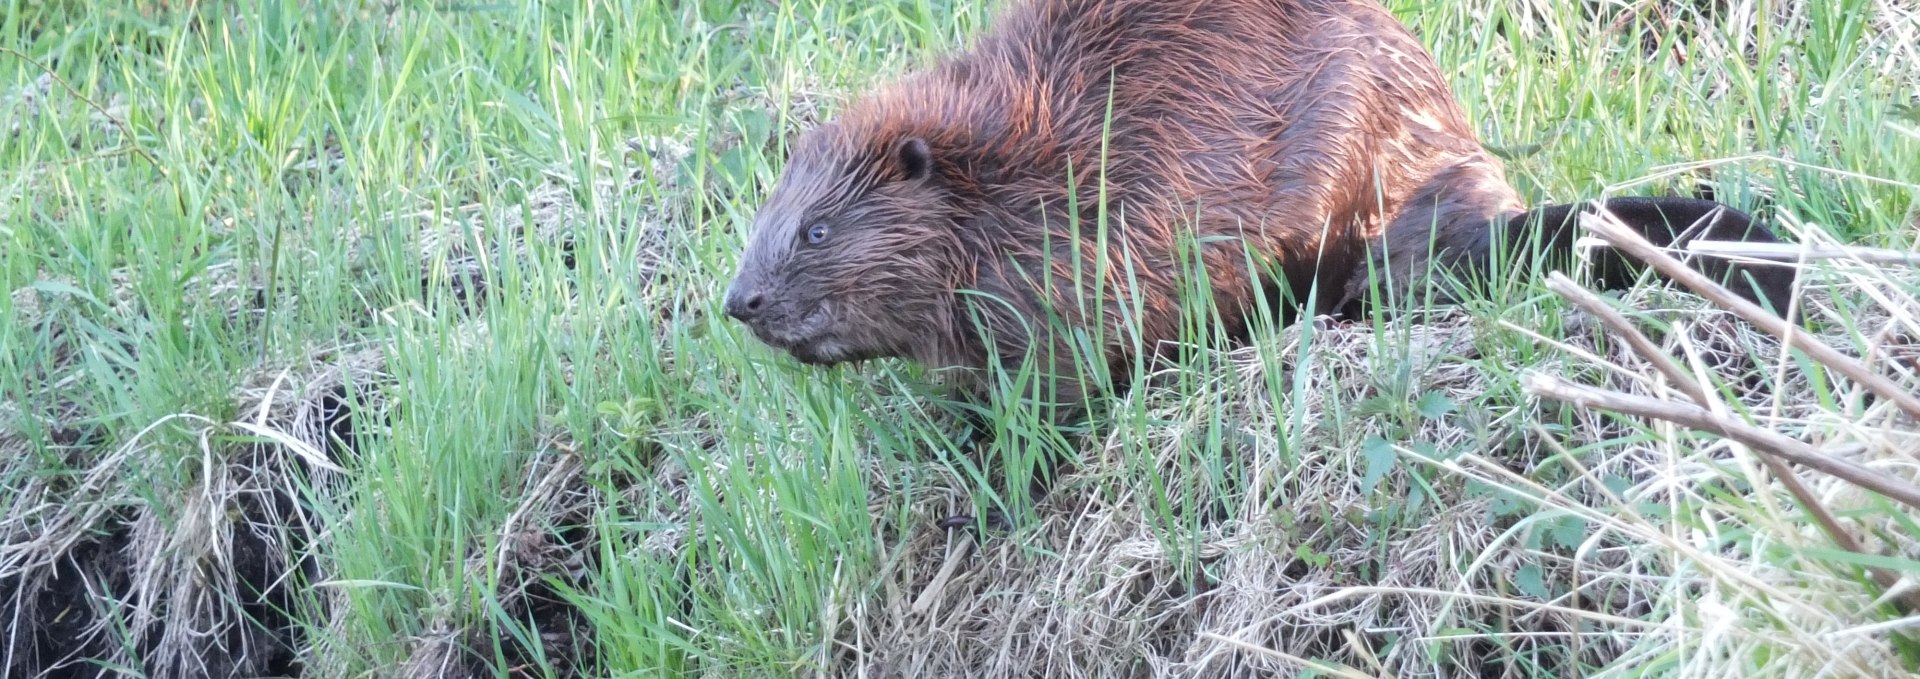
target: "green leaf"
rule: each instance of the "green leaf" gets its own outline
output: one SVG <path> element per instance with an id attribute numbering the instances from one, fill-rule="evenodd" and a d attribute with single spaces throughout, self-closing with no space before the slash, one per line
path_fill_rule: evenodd
<path id="1" fill-rule="evenodd" d="M 1444 395 L 1438 392 L 1429 392 L 1421 397 L 1416 403 L 1416 410 L 1427 419 L 1438 419 L 1455 410 L 1457 405 Z"/>
<path id="2" fill-rule="evenodd" d="M 1546 599 L 1550 598 L 1544 579 L 1542 568 L 1537 564 L 1529 563 L 1520 568 L 1516 574 L 1513 583 L 1519 590 L 1528 595 L 1540 599 Z"/>
<path id="3" fill-rule="evenodd" d="M 1857 553 L 1838 549 L 1813 547 L 1797 550 L 1804 556 L 1815 559 L 1822 559 L 1864 566 L 1875 566 L 1892 570 L 1915 572 L 1920 572 L 1920 561 L 1889 556 Z"/>
<path id="4" fill-rule="evenodd" d="M 1322 554 L 1315 552 L 1307 543 L 1303 543 L 1295 547 L 1294 553 L 1296 557 L 1316 568 L 1324 567 L 1330 562 L 1331 558 L 1329 555 Z"/>
<path id="5" fill-rule="evenodd" d="M 1362 452 L 1366 465 L 1362 481 L 1362 493 L 1369 493 L 1392 467 L 1396 456 L 1391 443 L 1377 436 L 1369 436 L 1363 444 Z"/>
<path id="6" fill-rule="evenodd" d="M 1554 541 L 1559 545 L 1570 548 L 1578 547 L 1587 533 L 1586 519 L 1576 516 L 1565 516 L 1554 520 L 1550 530 Z"/>
<path id="7" fill-rule="evenodd" d="M 89 292 L 72 285 L 62 282 L 50 280 L 40 280 L 28 285 L 29 288 L 55 295 L 62 294 L 69 295 L 83 299 L 100 308 L 107 308 L 107 306 Z"/>
<path id="8" fill-rule="evenodd" d="M 1381 396 L 1373 396 L 1361 400 L 1352 407 L 1352 412 L 1356 415 L 1362 417 L 1368 417 L 1393 413 L 1397 399 Z"/>

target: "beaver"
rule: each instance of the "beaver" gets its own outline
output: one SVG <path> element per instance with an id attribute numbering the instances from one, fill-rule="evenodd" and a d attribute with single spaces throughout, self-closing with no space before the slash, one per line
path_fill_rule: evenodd
<path id="1" fill-rule="evenodd" d="M 872 92 L 799 136 L 752 224 L 723 308 L 763 343 L 817 366 L 895 357 L 974 375 L 992 363 L 1033 365 L 1049 376 L 1030 394 L 1056 404 L 1077 402 L 1087 380 L 1080 364 L 1119 366 L 1163 342 L 1176 340 L 1198 304 L 1228 337 L 1243 337 L 1253 312 L 1274 307 L 1333 317 L 1367 312 L 1370 299 L 1430 293 L 1436 303 L 1454 303 L 1495 268 L 1528 266 L 1524 251 L 1570 254 L 1581 203 L 1528 208 L 1478 139 L 1430 54 L 1396 18 L 1373 0 L 1020 0 L 1003 9 L 972 45 Z M 1689 238 L 1778 242 L 1771 229 L 1717 201 L 1672 196 L 1595 200 L 1656 245 L 1678 245 Z M 1785 311 L 1796 278 L 1791 268 L 1696 257 L 1693 264 L 1750 300 Z M 1609 290 L 1629 284 L 1642 268 L 1617 251 L 1600 249 L 1593 261 L 1595 282 Z"/>

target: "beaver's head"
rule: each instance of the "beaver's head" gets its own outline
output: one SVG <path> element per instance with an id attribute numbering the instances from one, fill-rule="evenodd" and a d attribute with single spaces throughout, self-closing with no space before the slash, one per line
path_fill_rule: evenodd
<path id="1" fill-rule="evenodd" d="M 940 159 L 924 137 L 908 133 L 853 132 L 831 123 L 802 135 L 764 205 L 757 211 L 739 269 L 723 300 L 726 313 L 744 324 L 759 339 L 808 364 L 823 365 L 885 357 L 923 358 L 952 328 L 956 289 L 962 282 L 961 246 L 955 227 L 960 217 L 938 166 Z"/>

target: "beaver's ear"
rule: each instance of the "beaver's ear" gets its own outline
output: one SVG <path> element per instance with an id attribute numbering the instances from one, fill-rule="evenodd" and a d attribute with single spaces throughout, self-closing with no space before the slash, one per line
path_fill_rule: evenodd
<path id="1" fill-rule="evenodd" d="M 900 169 L 906 180 L 915 181 L 928 177 L 932 171 L 933 162 L 930 149 L 926 141 L 919 137 L 910 137 L 899 142 L 895 148 L 895 156 Z"/>

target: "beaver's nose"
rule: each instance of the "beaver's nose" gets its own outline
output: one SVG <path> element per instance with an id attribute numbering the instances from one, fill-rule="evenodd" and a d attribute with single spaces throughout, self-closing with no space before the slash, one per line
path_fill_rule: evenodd
<path id="1" fill-rule="evenodd" d="M 728 315 L 742 322 L 749 322 L 758 316 L 764 309 L 766 305 L 766 295 L 761 291 L 744 287 L 736 284 L 728 291 L 724 304 L 725 310 Z"/>

